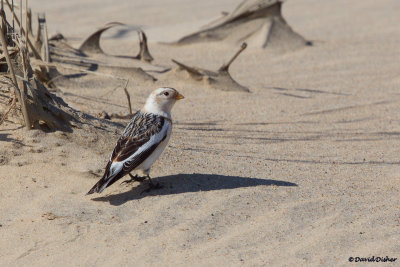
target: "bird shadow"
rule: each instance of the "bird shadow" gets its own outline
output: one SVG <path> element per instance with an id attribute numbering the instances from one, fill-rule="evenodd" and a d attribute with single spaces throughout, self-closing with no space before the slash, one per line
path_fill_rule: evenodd
<path id="1" fill-rule="evenodd" d="M 25 146 L 32 147 L 29 145 L 27 145 L 23 143 L 19 140 L 13 138 L 7 137 L 11 134 L 5 133 L 7 134 L 2 134 L 1 132 L 0 137 L 0 142 L 9 142 L 20 145 L 21 146 Z"/>
<path id="2" fill-rule="evenodd" d="M 16 140 L 8 137 L 10 134 L 6 133 L 8 134 L 0 134 L 0 141 L 11 142 Z"/>
<path id="3" fill-rule="evenodd" d="M 108 202 L 112 205 L 119 206 L 129 201 L 143 198 L 148 196 L 163 195 L 169 195 L 203 191 L 210 191 L 219 190 L 240 188 L 262 186 L 269 186 L 273 185 L 278 186 L 297 186 L 297 184 L 285 181 L 265 179 L 241 177 L 237 176 L 229 176 L 213 174 L 198 174 L 183 174 L 171 175 L 152 179 L 153 183 L 160 183 L 163 187 L 157 190 L 153 190 L 149 192 L 144 192 L 149 186 L 147 182 L 140 183 L 138 186 L 133 187 L 130 191 L 101 197 L 93 198 L 94 201 Z"/>

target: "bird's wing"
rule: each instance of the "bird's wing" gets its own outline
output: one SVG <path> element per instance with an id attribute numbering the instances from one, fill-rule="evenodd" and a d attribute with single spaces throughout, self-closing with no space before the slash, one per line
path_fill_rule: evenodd
<path id="1" fill-rule="evenodd" d="M 152 114 L 138 111 L 127 126 L 118 141 L 112 153 L 110 160 L 107 165 L 104 175 L 88 193 L 101 192 L 119 179 L 133 170 L 143 162 L 157 147 L 167 136 L 168 133 L 169 123 L 165 118 Z"/>

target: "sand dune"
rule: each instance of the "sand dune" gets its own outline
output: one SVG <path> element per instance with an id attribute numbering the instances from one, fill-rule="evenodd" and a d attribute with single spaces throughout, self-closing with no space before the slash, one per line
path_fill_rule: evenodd
<path id="1" fill-rule="evenodd" d="M 212 22 L 205 26 L 199 31 L 183 37 L 173 44 L 182 45 L 194 43 L 205 43 L 209 42 L 228 43 L 236 45 L 245 42 L 252 47 L 267 48 L 271 47 L 281 51 L 291 50 L 313 44 L 306 40 L 300 35 L 292 30 L 285 20 L 282 15 L 282 6 L 283 2 L 278 0 L 244 0 L 231 12 Z"/>

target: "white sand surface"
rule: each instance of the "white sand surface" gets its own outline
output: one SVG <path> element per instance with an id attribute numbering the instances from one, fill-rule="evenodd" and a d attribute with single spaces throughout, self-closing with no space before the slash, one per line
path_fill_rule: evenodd
<path id="1" fill-rule="evenodd" d="M 173 108 L 174 126 L 170 144 L 151 170 L 154 180 L 164 185 L 163 189 L 141 194 L 147 185 L 121 185 L 117 183 L 98 195 L 84 195 L 100 177 L 122 127 L 115 127 L 115 131 L 103 134 L 76 129 L 73 133 L 29 131 L 7 120 L 0 128 L 0 266 L 327 266 L 349 266 L 348 257 L 400 257 L 400 54 L 399 0 L 342 1 L 292 0 L 283 5 L 283 15 L 294 30 L 313 42 L 313 46 L 282 53 L 267 49 L 246 49 L 231 66 L 231 73 L 237 82 L 248 87 L 252 93 L 218 91 L 172 72 L 154 75 L 159 81 L 145 83 L 133 78 L 128 85 L 134 110 L 139 109 L 151 91 L 160 86 L 173 86 L 186 97 Z M 110 21 L 120 21 L 133 28 L 141 25 L 148 35 L 150 51 L 155 59 L 153 63 L 162 66 L 175 67 L 170 58 L 199 67 L 216 70 L 232 56 L 237 48 L 216 44 L 203 44 L 176 47 L 163 45 L 157 42 L 175 40 L 218 17 L 222 11 L 231 11 L 241 1 L 160 1 L 62 1 L 39 0 L 30 2 L 33 12 L 46 12 L 49 35 L 61 32 L 76 47 L 95 29 Z M 62 83 L 60 96 L 72 107 L 90 114 L 127 112 L 127 101 L 123 91 L 124 81 L 92 74 Z M 110 55 L 136 55 L 138 50 L 137 37 L 134 31 L 123 33 L 117 28 L 105 34 L 101 44 L 108 56 L 101 59 L 111 64 L 130 65 L 130 61 Z"/>

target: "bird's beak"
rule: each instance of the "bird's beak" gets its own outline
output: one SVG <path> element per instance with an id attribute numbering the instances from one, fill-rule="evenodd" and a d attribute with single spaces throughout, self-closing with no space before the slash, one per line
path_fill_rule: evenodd
<path id="1" fill-rule="evenodd" d="M 175 98 L 177 100 L 184 99 L 184 96 L 182 94 L 178 93 Z"/>

